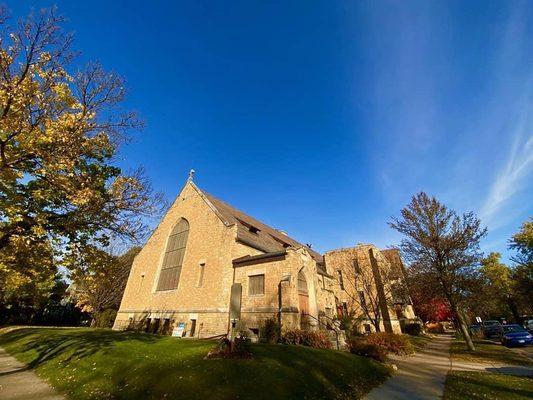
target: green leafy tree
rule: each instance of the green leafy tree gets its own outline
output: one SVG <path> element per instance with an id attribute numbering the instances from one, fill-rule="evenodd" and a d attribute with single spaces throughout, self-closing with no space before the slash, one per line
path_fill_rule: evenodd
<path id="1" fill-rule="evenodd" d="M 424 274 L 427 278 L 427 287 L 447 300 L 459 323 L 460 328 L 469 348 L 475 350 L 474 345 L 470 337 L 463 311 L 464 301 L 472 291 L 478 276 L 477 267 L 481 259 L 481 253 L 479 247 L 479 242 L 486 234 L 486 229 L 481 228 L 480 220 L 472 213 L 466 213 L 460 216 L 433 197 L 422 192 L 412 197 L 408 205 L 401 210 L 401 218 L 393 218 L 389 224 L 394 229 L 401 233 L 403 237 L 400 246 L 404 259 L 411 263 L 410 268 Z"/>
<path id="2" fill-rule="evenodd" d="M 138 241 L 148 233 L 144 217 L 160 213 L 163 204 L 161 195 L 154 194 L 140 169 L 127 174 L 115 165 L 116 156 L 130 129 L 140 127 L 139 122 L 134 114 L 123 110 L 121 104 L 125 94 L 123 79 L 116 75 L 107 73 L 98 65 L 90 65 L 82 71 L 72 73 L 68 70 L 74 54 L 71 50 L 72 37 L 61 30 L 63 19 L 50 9 L 10 26 L 5 11 L 0 10 L 0 164 L 0 296 L 5 297 L 28 285 L 30 281 L 45 287 L 53 278 L 57 269 L 57 261 L 64 249 L 72 248 L 71 244 L 82 245 L 98 242 L 105 245 L 111 237 Z"/>
<path id="3" fill-rule="evenodd" d="M 517 251 L 517 255 L 513 257 L 513 261 L 520 265 L 531 266 L 533 263 L 533 218 L 523 224 L 518 232 L 511 238 L 509 247 Z"/>
<path id="4" fill-rule="evenodd" d="M 520 229 L 510 240 L 510 248 L 516 250 L 517 254 L 512 259 L 516 264 L 513 273 L 513 278 L 515 297 L 519 300 L 522 305 L 522 312 L 529 315 L 533 313 L 533 220 L 530 219 L 523 224 Z"/>
<path id="5" fill-rule="evenodd" d="M 71 271 L 71 277 L 75 291 L 75 300 L 77 305 L 81 310 L 90 314 L 93 318 L 92 326 L 106 327 L 110 319 L 102 316 L 109 315 L 109 311 L 118 311 L 134 258 L 140 250 L 139 246 L 132 248 L 119 257 L 95 246 L 85 246 L 72 251 L 64 261 L 65 266 Z"/>
<path id="6" fill-rule="evenodd" d="M 481 260 L 481 266 L 480 270 L 483 281 L 483 286 L 482 291 L 484 299 L 482 306 L 487 307 L 492 303 L 496 304 L 495 308 L 500 315 L 506 315 L 509 309 L 515 321 L 519 321 L 520 315 L 515 297 L 514 289 L 513 270 L 508 266 L 501 262 L 501 254 L 494 252 Z"/>

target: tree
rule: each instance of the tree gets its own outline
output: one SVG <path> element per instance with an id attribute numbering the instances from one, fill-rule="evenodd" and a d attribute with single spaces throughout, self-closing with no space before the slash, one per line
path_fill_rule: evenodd
<path id="1" fill-rule="evenodd" d="M 484 305 L 493 302 L 498 303 L 496 308 L 501 314 L 505 314 L 506 309 L 510 310 L 515 321 L 519 322 L 520 315 L 518 309 L 517 303 L 514 296 L 513 270 L 509 267 L 501 262 L 501 254 L 494 252 L 481 260 L 481 266 L 480 270 L 483 281 L 483 286 Z"/>
<path id="2" fill-rule="evenodd" d="M 413 304 L 417 315 L 419 317 L 424 321 L 436 322 L 447 321 L 455 317 L 454 316 L 446 299 L 441 296 L 436 295 L 434 291 L 429 287 L 427 285 L 427 279 L 426 274 L 417 272 L 415 268 L 409 268 L 407 271 L 407 282 L 410 294 L 413 300 Z"/>
<path id="3" fill-rule="evenodd" d="M 45 240 L 31 242 L 18 237 L 11 246 L 16 247 L 17 251 L 0 252 L 0 310 L 0 324 L 8 321 L 12 323 L 30 323 L 37 312 L 44 304 L 55 285 L 57 270 L 54 260 L 54 250 L 50 242 Z"/>
<path id="4" fill-rule="evenodd" d="M 154 196 L 140 170 L 126 175 L 113 162 L 120 145 L 126 139 L 125 132 L 140 125 L 134 114 L 122 111 L 120 105 L 124 97 L 124 80 L 116 75 L 106 73 L 99 65 L 90 65 L 84 71 L 70 75 L 66 69 L 74 54 L 70 51 L 71 37 L 62 33 L 60 26 L 62 19 L 52 11 L 44 11 L 37 19 L 30 17 L 12 30 L 5 26 L 5 17 L 0 20 L 6 30 L 0 41 L 0 251 L 21 236 L 30 242 L 54 237 L 71 242 L 84 242 L 96 239 L 106 242 L 110 235 L 134 239 L 147 232 L 141 217 L 156 211 L 160 204 L 160 196 Z"/>
<path id="5" fill-rule="evenodd" d="M 121 144 L 125 143 L 129 130 L 141 126 L 134 113 L 122 111 L 121 105 L 125 92 L 123 79 L 116 75 L 107 73 L 99 66 L 93 64 L 75 74 L 67 71 L 75 55 L 71 50 L 72 37 L 61 30 L 62 18 L 57 16 L 54 10 L 43 11 L 38 17 L 31 16 L 14 26 L 9 26 L 5 11 L 0 10 L 0 110 L 0 296 L 21 287 L 24 282 L 51 282 L 57 270 L 57 260 L 65 249 L 73 248 L 72 244 L 83 246 L 87 243 L 107 244 L 111 237 L 132 241 L 140 240 L 148 233 L 144 217 L 158 214 L 164 208 L 161 195 L 153 193 L 141 169 L 126 174 L 114 164 Z"/>
<path id="6" fill-rule="evenodd" d="M 107 311 L 111 310 L 115 311 L 119 308 L 134 258 L 140 252 L 140 247 L 133 247 L 121 256 L 115 256 L 109 252 L 95 246 L 86 246 L 70 253 L 64 264 L 72 271 L 71 278 L 76 290 L 76 303 L 84 312 L 88 312 L 93 318 L 93 326 L 107 325 L 108 321 L 101 321 L 101 316 Z"/>
<path id="7" fill-rule="evenodd" d="M 517 251 L 517 255 L 513 257 L 513 261 L 519 265 L 532 267 L 533 263 L 533 218 L 528 221 L 524 222 L 519 231 L 511 238 L 509 247 Z"/>
<path id="8" fill-rule="evenodd" d="M 477 266 L 481 258 L 479 247 L 479 242 L 486 234 L 486 229 L 482 229 L 479 219 L 472 213 L 466 213 L 460 216 L 454 211 L 449 209 L 435 198 L 422 192 L 412 197 L 408 205 L 401 210 L 401 218 L 393 218 L 389 225 L 404 236 L 400 244 L 400 248 L 405 259 L 411 263 L 410 267 L 427 276 L 427 286 L 448 300 L 451 309 L 456 316 L 469 349 L 474 350 L 474 345 L 470 337 L 462 308 L 463 301 L 471 291 L 473 283 L 477 277 Z"/>
<path id="9" fill-rule="evenodd" d="M 514 235 L 510 241 L 510 248 L 516 250 L 517 254 L 512 259 L 516 264 L 513 273 L 513 289 L 515 294 L 515 298 L 519 301 L 522 306 L 522 311 L 526 314 L 530 315 L 533 311 L 533 222 L 531 219 L 523 224 L 518 232 Z"/>

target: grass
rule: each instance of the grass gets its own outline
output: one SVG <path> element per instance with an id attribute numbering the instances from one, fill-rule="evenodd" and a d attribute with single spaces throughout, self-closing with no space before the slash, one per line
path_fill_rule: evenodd
<path id="1" fill-rule="evenodd" d="M 404 335 L 408 338 L 412 345 L 415 352 L 419 352 L 423 350 L 429 342 L 430 342 L 434 339 L 430 336 L 424 335 L 415 336 L 411 335 Z"/>
<path id="2" fill-rule="evenodd" d="M 387 379 L 390 373 L 386 367 L 371 360 L 343 352 L 292 346 L 258 344 L 252 346 L 253 360 L 203 360 L 204 356 L 215 343 L 211 341 L 180 339 L 139 333 L 81 328 L 23 328 L 0 334 L 0 346 L 46 379 L 69 399 L 203 399 L 295 399 L 358 398 L 375 386 Z"/>
<path id="3" fill-rule="evenodd" d="M 454 371 L 447 375 L 444 396 L 444 400 L 462 400 L 466 399 L 473 400 L 481 399 L 518 400 L 524 400 L 533 398 L 533 377 L 521 377 L 498 374 L 494 373 L 480 372 Z"/>
<path id="4" fill-rule="evenodd" d="M 474 341 L 476 349 L 474 352 L 468 350 L 465 341 L 461 339 L 455 339 L 452 343 L 450 350 L 450 353 L 453 360 L 458 361 L 489 362 L 494 362 L 515 365 L 532 365 L 531 360 L 527 357 L 506 347 L 487 340 L 478 339 Z"/>

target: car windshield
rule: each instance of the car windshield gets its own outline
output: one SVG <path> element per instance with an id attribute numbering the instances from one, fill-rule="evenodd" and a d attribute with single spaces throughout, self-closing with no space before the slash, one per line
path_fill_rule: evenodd
<path id="1" fill-rule="evenodd" d="M 520 326 L 518 325 L 507 325 L 502 327 L 505 333 L 522 332 L 526 331 Z"/>
<path id="2" fill-rule="evenodd" d="M 499 325 L 499 322 L 497 321 L 484 321 L 483 324 L 485 326 L 492 326 Z"/>

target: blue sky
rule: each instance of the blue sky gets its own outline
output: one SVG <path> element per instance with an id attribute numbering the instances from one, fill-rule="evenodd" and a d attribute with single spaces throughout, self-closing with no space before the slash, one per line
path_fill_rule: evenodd
<path id="1" fill-rule="evenodd" d="M 501 252 L 508 258 L 507 240 L 533 212 L 533 2 L 524 1 L 480 1 L 300 2 L 156 1 L 92 2 L 33 1 L 6 2 L 14 18 L 53 4 L 68 18 L 66 30 L 75 33 L 75 48 L 82 52 L 78 62 L 97 61 L 126 78 L 129 90 L 126 106 L 137 111 L 147 125 L 121 153 L 120 165 L 126 168 L 144 166 L 155 188 L 172 200 L 185 181 L 189 168 L 197 170 L 195 182 L 203 189 L 321 251 L 362 243 L 373 243 L 384 247 L 398 242 L 399 236 L 386 225 L 417 191 L 426 191 L 458 211 L 475 211 L 490 230 L 482 250 Z"/>

